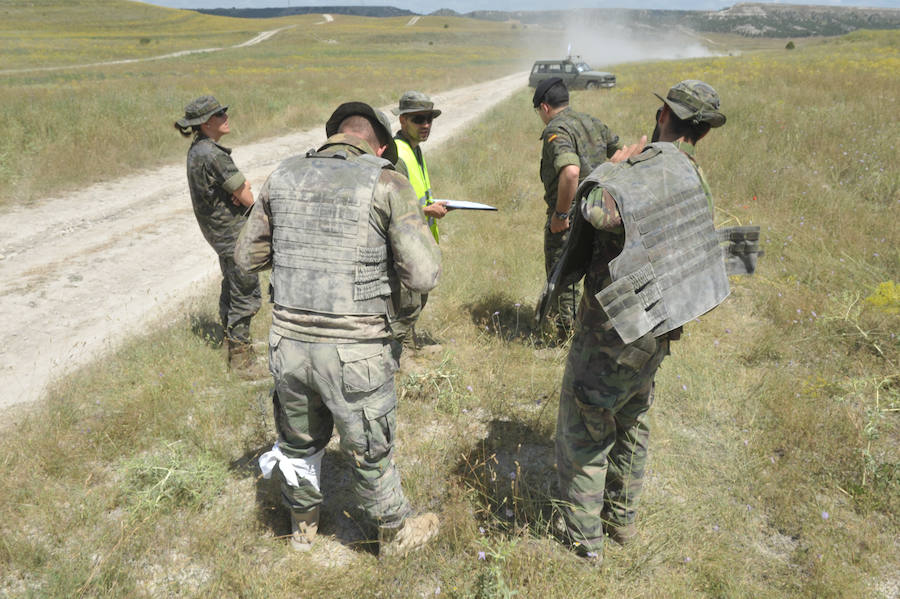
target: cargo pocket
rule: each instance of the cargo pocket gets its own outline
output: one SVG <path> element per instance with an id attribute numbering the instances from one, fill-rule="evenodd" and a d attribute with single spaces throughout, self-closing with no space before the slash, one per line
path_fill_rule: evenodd
<path id="1" fill-rule="evenodd" d="M 596 405 L 588 403 L 576 396 L 574 399 L 580 413 L 586 429 L 592 440 L 597 443 L 601 443 L 608 438 L 615 435 L 616 426 L 613 413 L 610 409 Z"/>
<path id="2" fill-rule="evenodd" d="M 345 346 L 338 346 L 337 351 L 341 362 L 342 380 L 343 390 L 348 393 L 371 392 L 384 385 L 392 373 L 390 361 L 385 359 L 385 345 L 380 343 L 374 344 L 368 343 L 366 344 L 349 344 Z"/>
<path id="3" fill-rule="evenodd" d="M 390 394 L 376 402 L 363 408 L 365 432 L 367 445 L 365 457 L 369 462 L 376 462 L 388 455 L 393 445 L 396 428 L 396 414 L 395 410 L 396 404 L 394 395 Z"/>

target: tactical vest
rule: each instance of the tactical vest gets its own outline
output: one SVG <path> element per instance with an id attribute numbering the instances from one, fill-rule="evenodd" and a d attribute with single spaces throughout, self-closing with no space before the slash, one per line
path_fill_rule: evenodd
<path id="1" fill-rule="evenodd" d="M 594 295 L 624 342 L 629 343 L 650 332 L 655 336 L 664 334 L 707 312 L 722 302 L 730 292 L 723 253 L 699 176 L 689 158 L 670 143 L 653 143 L 638 156 L 618 164 L 606 163 L 598 167 L 582 185 L 597 185 L 607 190 L 616 202 L 625 230 L 625 247 L 609 264 L 612 283 Z"/>
<path id="2" fill-rule="evenodd" d="M 383 168 L 391 165 L 388 161 L 366 154 L 355 157 L 342 152 L 324 156 L 311 151 L 305 156 L 298 156 L 285 160 L 269 178 L 268 185 L 274 259 L 272 277 L 275 304 L 293 309 L 343 315 L 363 315 L 386 314 L 390 293 L 387 242 L 368 246 L 370 210 L 377 182 Z"/>
<path id="3" fill-rule="evenodd" d="M 396 136 L 395 140 L 399 157 L 407 166 L 409 180 L 415 192 L 421 207 L 425 207 L 433 203 L 431 185 L 426 163 L 423 154 L 421 166 L 412 147 L 402 138 Z M 439 242 L 439 232 L 435 218 L 428 218 L 427 223 L 436 241 Z"/>

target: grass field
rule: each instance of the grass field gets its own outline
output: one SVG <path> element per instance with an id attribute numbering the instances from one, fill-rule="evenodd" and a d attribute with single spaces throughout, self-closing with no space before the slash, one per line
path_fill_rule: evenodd
<path id="1" fill-rule="evenodd" d="M 420 88 L 432 93 L 505 75 L 530 66 L 522 48 L 539 53 L 542 43 L 530 30 L 512 29 L 509 25 L 456 18 L 423 17 L 414 27 L 405 27 L 407 18 L 381 19 L 339 16 L 331 23 L 321 24 L 321 14 L 262 20 L 218 17 L 118 0 L 81 0 L 74 2 L 15 0 L 0 7 L 0 71 L 10 69 L 17 72 L 0 73 L 0 119 L 7 127 L 0 145 L 0 185 L 12 191 L 0 203 L 28 202 L 60 190 L 183 159 L 185 144 L 172 125 L 190 99 L 209 92 L 232 106 L 235 145 L 323 122 L 333 108 L 333 98 L 364 99 L 378 106 L 396 101 L 398 90 Z M 214 47 L 226 48 L 219 52 L 190 55 L 156 61 L 55 70 L 16 71 L 156 56 L 178 51 Z M 288 27 L 266 42 L 250 47 L 230 48 L 264 31 Z M 78 161 L 64 159 L 78 154 Z"/>
<path id="2" fill-rule="evenodd" d="M 896 167 L 899 32 L 860 32 L 787 51 L 754 52 L 709 59 L 627 65 L 616 70 L 621 85 L 608 93 L 573 92 L 573 107 L 598 115 L 627 141 L 650 132 L 658 94 L 682 78 L 703 78 L 719 90 L 728 123 L 699 144 L 698 157 L 717 197 L 717 224 L 760 224 L 766 253 L 755 278 L 736 280 L 727 303 L 688 328 L 659 372 L 652 416 L 651 461 L 639 518 L 640 540 L 628 549 L 609 546 L 601 570 L 589 567 L 547 535 L 555 485 L 552 438 L 565 349 L 540 346 L 531 331 L 530 314 L 543 280 L 541 187 L 538 179 L 539 125 L 525 90 L 492 112 L 464 137 L 428 155 L 438 196 L 485 201 L 500 206 L 497 214 L 451 213 L 441 224 L 445 274 L 419 325 L 442 343 L 440 353 L 416 358 L 418 368 L 400 376 L 398 463 L 413 504 L 439 512 L 443 531 L 433 546 L 409 559 L 378 562 L 365 546 L 348 510 L 346 465 L 332 446 L 325 457 L 325 490 L 329 497 L 317 546 L 307 555 L 294 554 L 280 536 L 288 533 L 288 519 L 269 483 L 260 479 L 253 460 L 274 441 L 266 386 L 247 386 L 226 373 L 220 349 L 203 334 L 215 318 L 216 289 L 175 312 L 155 331 L 60 383 L 46 402 L 16 415 L 0 442 L 0 594 L 16 597 L 501 597 L 582 598 L 601 596 L 654 597 L 898 597 L 900 593 L 900 454 L 900 380 L 900 251 L 900 176 Z M 254 319 L 255 338 L 266 338 L 268 313 Z M 247 95 L 238 104 L 250 108 L 259 97 Z"/>

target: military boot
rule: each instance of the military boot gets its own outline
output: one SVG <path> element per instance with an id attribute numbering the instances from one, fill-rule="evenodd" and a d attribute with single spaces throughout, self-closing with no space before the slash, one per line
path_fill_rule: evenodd
<path id="1" fill-rule="evenodd" d="M 619 525 L 609 522 L 604 522 L 604 529 L 607 535 L 611 540 L 624 547 L 633 543 L 636 539 L 638 534 L 637 529 L 634 523 Z"/>
<path id="2" fill-rule="evenodd" d="M 245 380 L 258 380 L 267 377 L 269 373 L 266 368 L 257 361 L 257 356 L 250 342 L 238 341 L 226 338 L 228 357 L 228 367 Z"/>
<path id="3" fill-rule="evenodd" d="M 317 506 L 312 509 L 307 511 L 302 511 L 294 509 L 290 509 L 292 533 L 291 542 L 292 547 L 295 551 L 302 552 L 310 551 L 316 535 L 318 527 L 320 508 Z"/>
<path id="4" fill-rule="evenodd" d="M 404 556 L 423 547 L 439 531 L 439 521 L 437 515 L 431 512 L 407 518 L 399 527 L 378 527 L 379 558 L 389 556 Z"/>

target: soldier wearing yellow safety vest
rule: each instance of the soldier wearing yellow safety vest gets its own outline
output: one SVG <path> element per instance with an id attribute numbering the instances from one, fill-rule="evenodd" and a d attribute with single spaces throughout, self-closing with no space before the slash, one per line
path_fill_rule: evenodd
<path id="1" fill-rule="evenodd" d="M 399 158 L 397 166 L 399 171 L 406 174 L 418 197 L 428 224 L 436 241 L 440 241 L 436 220 L 444 217 L 448 211 L 442 201 L 434 202 L 427 166 L 420 147 L 421 143 L 427 140 L 430 133 L 433 119 L 441 115 L 441 110 L 433 108 L 434 104 L 426 94 L 415 91 L 407 91 L 400 98 L 398 108 L 391 110 L 394 114 L 399 116 L 400 128 L 395 137 Z"/>

